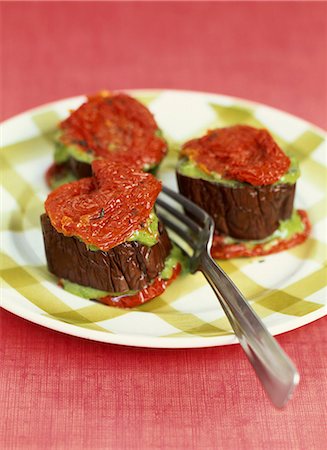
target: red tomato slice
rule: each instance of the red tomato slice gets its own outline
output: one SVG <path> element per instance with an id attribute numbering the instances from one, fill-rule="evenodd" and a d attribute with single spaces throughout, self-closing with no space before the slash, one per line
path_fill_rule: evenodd
<path id="1" fill-rule="evenodd" d="M 157 197 L 161 189 L 161 184 L 155 177 L 150 174 L 135 170 L 125 165 L 96 159 L 92 164 L 93 177 L 81 179 L 61 186 L 50 193 L 45 203 L 45 208 L 52 224 L 57 231 L 67 236 L 77 236 L 86 244 L 93 245 L 104 251 L 116 246 L 126 241 L 133 232 L 143 227 L 153 208 Z"/>
<path id="2" fill-rule="evenodd" d="M 288 170 L 290 165 L 290 160 L 280 148 L 274 140 L 267 130 L 254 128 L 249 126 L 241 125 L 237 125 L 231 127 L 219 129 L 211 130 L 202 138 L 192 140 L 184 144 L 181 153 L 197 163 L 201 169 L 208 173 L 213 172 L 219 173 L 223 178 L 240 181 L 259 186 L 272 184 L 279 180 Z"/>

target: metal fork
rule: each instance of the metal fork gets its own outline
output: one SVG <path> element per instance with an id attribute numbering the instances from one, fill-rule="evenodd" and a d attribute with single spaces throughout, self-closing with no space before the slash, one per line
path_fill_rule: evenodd
<path id="1" fill-rule="evenodd" d="M 300 379 L 297 369 L 289 358 L 269 332 L 261 320 L 253 310 L 240 291 L 222 269 L 210 256 L 210 251 L 213 239 L 214 227 L 213 219 L 202 209 L 186 198 L 167 187 L 163 187 L 163 191 L 157 201 L 157 212 L 163 223 L 178 236 L 178 244 L 190 255 L 190 266 L 192 274 L 198 270 L 202 272 L 214 291 L 245 353 L 253 367 L 266 392 L 274 405 L 279 408 L 283 407 L 290 398 Z M 162 198 L 163 194 L 169 197 L 169 203 Z M 171 204 L 171 200 L 178 204 L 179 208 Z"/>

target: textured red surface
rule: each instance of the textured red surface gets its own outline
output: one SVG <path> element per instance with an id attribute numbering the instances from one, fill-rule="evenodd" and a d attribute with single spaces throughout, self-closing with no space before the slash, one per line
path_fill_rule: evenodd
<path id="1" fill-rule="evenodd" d="M 157 350 L 120 347 L 87 341 L 57 333 L 3 312 L 1 316 L 3 332 L 2 343 L 4 348 L 2 373 L 3 377 L 0 387 L 2 405 L 1 436 L 4 448 L 49 448 L 124 449 L 280 449 L 326 449 L 326 386 L 327 374 L 326 353 L 327 339 L 326 332 L 327 322 L 325 318 L 279 337 L 278 340 L 297 365 L 302 377 L 301 383 L 293 399 L 283 411 L 275 410 L 265 396 L 239 346 L 186 350 Z"/>
<path id="2" fill-rule="evenodd" d="M 277 338 L 300 369 L 302 382 L 294 398 L 283 412 L 275 410 L 267 400 L 239 346 L 191 350 L 154 350 L 127 348 L 90 342 L 57 333 L 27 322 L 3 310 L 1 317 L 3 347 L 0 389 L 1 410 L 0 439 L 2 448 L 55 449 L 218 449 L 322 449 L 326 447 L 327 387 L 327 317 Z M 3 91 L 1 101 L 2 116 L 7 117 L 47 101 L 106 88 L 166 87 L 203 90 L 244 97 L 263 102 L 303 117 L 321 126 L 326 126 L 326 3 L 288 3 L 266 4 L 203 3 L 163 4 L 69 3 L 42 4 L 3 4 Z"/>
<path id="3" fill-rule="evenodd" d="M 59 140 L 67 146 L 77 144 L 80 151 L 87 152 L 92 149 L 91 153 L 95 156 L 122 163 L 128 164 L 132 167 L 146 170 L 150 167 L 158 165 L 166 153 L 166 142 L 155 134 L 158 130 L 158 126 L 149 110 L 133 98 L 123 93 L 114 94 L 103 92 L 88 97 L 88 101 L 84 103 L 60 124 L 61 134 Z"/>
<path id="4" fill-rule="evenodd" d="M 157 198 L 161 190 L 162 183 L 151 174 L 135 170 L 127 165 L 98 159 L 92 162 L 92 170 L 93 176 L 60 186 L 49 194 L 44 205 L 51 222 L 55 229 L 66 236 L 76 236 L 82 239 L 84 243 L 95 246 L 104 251 L 108 250 L 126 241 L 134 231 L 140 230 L 146 221 L 154 207 Z"/>
<path id="5" fill-rule="evenodd" d="M 326 4 L 307 2 L 281 4 L 263 3 L 229 3 L 136 4 L 66 4 L 60 3 L 44 4 L 28 2 L 29 4 L 4 4 L 3 37 L 3 82 L 5 87 L 2 98 L 3 117 L 7 117 L 42 103 L 76 95 L 95 92 L 103 88 L 170 88 L 202 90 L 243 97 L 262 102 L 290 112 L 325 127 L 327 122 L 326 89 Z"/>
<path id="6" fill-rule="evenodd" d="M 235 125 L 231 127 L 210 130 L 203 136 L 199 138 L 193 139 L 184 144 L 181 154 L 187 156 L 197 164 L 207 173 L 214 172 L 219 174 L 224 178 L 246 182 L 256 186 L 269 185 L 275 183 L 288 171 L 290 164 L 290 159 L 281 149 L 267 130 L 263 129 L 259 129 L 244 125 Z"/>

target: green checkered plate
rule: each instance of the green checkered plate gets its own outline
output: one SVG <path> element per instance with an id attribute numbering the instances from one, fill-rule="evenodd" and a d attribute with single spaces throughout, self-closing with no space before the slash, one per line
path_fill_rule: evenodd
<path id="1" fill-rule="evenodd" d="M 172 348 L 202 347 L 235 344 L 237 340 L 215 296 L 201 273 L 181 276 L 159 297 L 137 308 L 126 310 L 107 306 L 72 295 L 59 287 L 55 278 L 47 270 L 39 219 L 48 190 L 43 175 L 52 161 L 54 148 L 52 139 L 57 123 L 83 102 L 84 96 L 60 101 L 34 109 L 10 119 L 2 124 L 3 146 L 1 150 L 2 186 L 1 250 L 2 306 L 16 315 L 55 330 L 92 340 L 134 346 Z M 146 90 L 128 92 L 150 108 L 169 143 L 169 153 L 160 169 L 159 176 L 168 187 L 176 188 L 174 169 L 177 160 L 179 144 L 191 138 L 203 134 L 207 129 L 241 123 L 269 129 L 282 148 L 295 153 L 300 161 L 301 177 L 297 184 L 295 206 L 307 210 L 313 226 L 311 235 L 305 243 L 287 251 L 264 257 L 235 259 L 219 263 L 244 294 L 273 335 L 294 329 L 324 316 L 327 310 L 326 259 L 327 200 L 326 195 L 327 164 L 326 133 L 301 119 L 263 105 L 221 95 L 182 91 L 152 91 Z"/>

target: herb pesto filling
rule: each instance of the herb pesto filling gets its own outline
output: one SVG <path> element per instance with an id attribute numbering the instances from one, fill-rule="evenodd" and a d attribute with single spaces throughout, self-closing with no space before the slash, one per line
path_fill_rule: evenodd
<path id="1" fill-rule="evenodd" d="M 61 134 L 62 133 L 58 132 L 55 137 L 55 148 L 54 159 L 55 163 L 60 164 L 64 163 L 69 160 L 70 156 L 78 161 L 86 163 L 91 164 L 95 158 L 93 153 L 91 149 L 87 149 L 77 144 L 71 144 L 68 146 L 62 143 L 60 139 Z"/>
<path id="2" fill-rule="evenodd" d="M 142 228 L 138 230 L 134 231 L 130 237 L 127 241 L 130 242 L 136 241 L 140 243 L 149 247 L 155 245 L 158 241 L 159 236 L 158 223 L 158 218 L 154 210 L 152 210 L 147 220 Z"/>
<path id="3" fill-rule="evenodd" d="M 154 246 L 158 241 L 159 237 L 159 233 L 158 224 L 159 223 L 158 218 L 154 210 L 152 210 L 149 216 L 144 225 L 141 229 L 134 231 L 131 235 L 127 240 L 127 242 L 131 242 L 135 241 L 147 246 L 150 247 Z M 94 245 L 85 243 L 88 250 L 93 251 L 101 251 L 101 249 Z M 83 243 L 84 241 L 78 236 L 74 236 Z"/>
<path id="4" fill-rule="evenodd" d="M 200 179 L 207 181 L 224 185 L 232 188 L 241 187 L 248 184 L 236 180 L 232 180 L 224 178 L 219 173 L 215 172 L 206 172 L 200 168 L 201 167 L 195 163 L 197 162 L 184 157 L 178 161 L 177 169 L 178 173 L 189 178 Z M 291 163 L 288 172 L 283 175 L 276 183 L 272 184 L 272 186 L 280 184 L 295 184 L 300 175 L 299 166 L 297 160 L 294 156 L 289 156 Z"/>
<path id="5" fill-rule="evenodd" d="M 84 145 L 74 144 L 66 145 L 60 141 L 61 132 L 59 130 L 54 138 L 55 144 L 54 160 L 56 164 L 62 164 L 66 162 L 71 158 L 84 163 L 91 164 L 96 158 L 92 149 L 87 149 Z M 152 164 L 144 164 L 143 171 L 153 173 L 155 173 L 160 163 L 158 160 L 158 163 Z M 155 136 L 162 138 L 163 134 L 161 130 L 157 129 L 155 133 Z M 108 152 L 111 152 L 115 150 L 115 143 L 109 145 Z"/>

